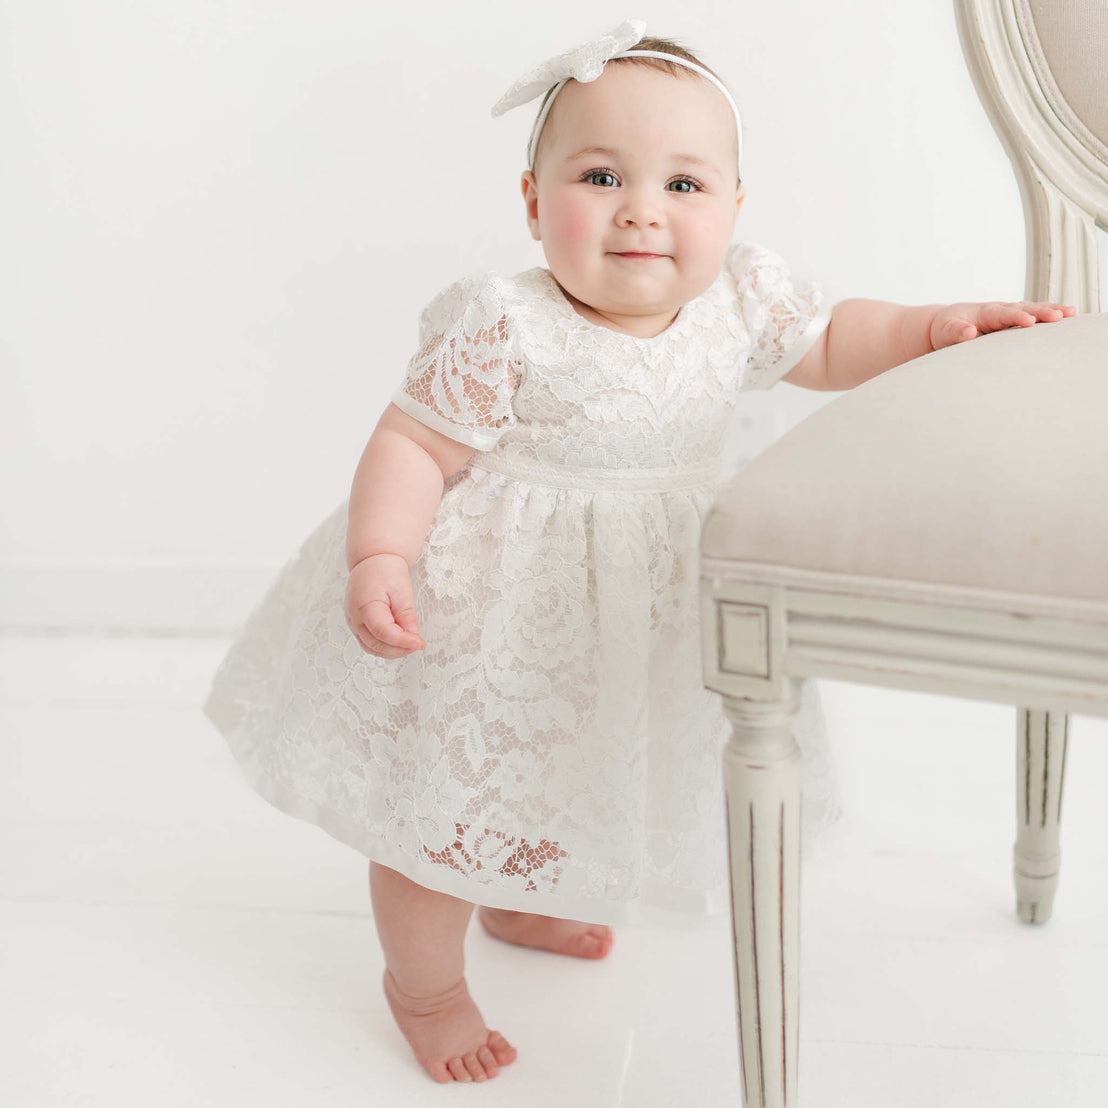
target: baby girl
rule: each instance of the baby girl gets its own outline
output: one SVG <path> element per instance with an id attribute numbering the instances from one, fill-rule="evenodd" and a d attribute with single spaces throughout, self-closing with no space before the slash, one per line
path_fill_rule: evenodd
<path id="1" fill-rule="evenodd" d="M 744 197 L 741 123 L 731 93 L 692 53 L 629 20 L 607 35 L 545 63 L 508 90 L 499 111 L 544 95 L 521 181 L 527 229 L 541 245 L 548 268 L 466 276 L 439 293 L 420 315 L 420 345 L 365 448 L 347 501 L 318 527 L 257 608 L 221 666 L 206 708 L 262 796 L 366 854 L 388 1006 L 420 1065 L 437 1082 L 487 1080 L 517 1057 L 507 1037 L 487 1026 L 464 978 L 463 940 L 475 905 L 484 930 L 501 941 L 577 957 L 603 959 L 613 947 L 613 929 L 637 903 L 697 914 L 728 909 L 721 755 L 729 730 L 718 699 L 701 684 L 698 626 L 698 535 L 717 491 L 723 442 L 738 393 L 783 381 L 816 390 L 845 390 L 931 351 L 998 329 L 1060 319 L 1074 308 L 1033 302 L 910 306 L 853 298 L 825 308 L 817 286 L 795 287 L 783 260 L 760 246 L 731 240 Z M 819 796 L 822 741 L 811 689 L 796 723 L 812 795 Z"/>

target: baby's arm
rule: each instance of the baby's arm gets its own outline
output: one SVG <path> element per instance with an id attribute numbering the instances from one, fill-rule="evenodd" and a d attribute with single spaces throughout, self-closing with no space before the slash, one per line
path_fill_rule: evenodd
<path id="1" fill-rule="evenodd" d="M 891 302 L 865 299 L 847 299 L 836 303 L 824 334 L 782 380 L 807 388 L 838 391 L 854 387 L 886 370 L 932 350 L 928 337 L 933 319 L 943 305 L 910 307 Z"/>
<path id="2" fill-rule="evenodd" d="M 835 304 L 825 333 L 782 380 L 807 388 L 836 391 L 849 389 L 893 367 L 946 346 L 971 339 L 987 332 L 1015 326 L 1030 326 L 1040 321 L 1054 321 L 1076 313 L 1074 306 L 1045 302 L 991 302 L 907 306 L 885 301 L 850 298 Z"/>
<path id="3" fill-rule="evenodd" d="M 387 552 L 401 556 L 410 567 L 419 556 L 442 495 L 445 480 L 463 468 L 475 452 L 474 448 L 439 433 L 389 402 L 365 448 L 354 477 L 349 500 L 346 557 L 348 570 L 370 555 Z"/>
<path id="4" fill-rule="evenodd" d="M 357 467 L 349 497 L 346 558 L 349 575 L 345 605 L 346 621 L 367 652 L 393 659 L 425 645 L 417 630 L 409 570 L 420 554 L 442 495 L 445 480 L 460 470 L 474 453 L 474 448 L 450 438 L 416 420 L 390 403 L 382 414 Z"/>

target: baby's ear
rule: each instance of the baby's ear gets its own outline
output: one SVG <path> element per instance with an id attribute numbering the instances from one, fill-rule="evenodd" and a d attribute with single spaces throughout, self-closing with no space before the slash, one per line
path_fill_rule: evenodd
<path id="1" fill-rule="evenodd" d="M 533 172 L 529 169 L 524 171 L 521 176 L 521 189 L 524 199 L 528 226 L 533 239 L 537 241 L 541 241 L 538 219 L 538 199 L 537 182 Z"/>
<path id="2" fill-rule="evenodd" d="M 740 208 L 745 197 L 745 185 L 740 183 L 737 189 L 736 198 L 737 202 L 736 211 Z"/>

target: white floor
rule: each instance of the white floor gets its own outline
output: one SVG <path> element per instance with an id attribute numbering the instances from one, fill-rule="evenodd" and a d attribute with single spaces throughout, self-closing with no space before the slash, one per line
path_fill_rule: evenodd
<path id="1" fill-rule="evenodd" d="M 416 1064 L 389 1015 L 380 986 L 382 963 L 369 906 L 366 860 L 316 828 L 274 810 L 252 792 L 198 706 L 226 643 L 202 639 L 0 637 L 0 1104 L 7 1108 L 177 1106 L 409 1108 L 457 1098 L 512 1108 L 710 1108 L 740 1104 L 727 919 L 696 926 L 667 920 L 619 932 L 608 960 L 590 962 L 500 945 L 473 924 L 467 939 L 467 977 L 486 1020 L 519 1047 L 519 1060 L 482 1085 L 436 1086 Z M 803 871 L 800 1108 L 1100 1108 L 1108 1102 L 1108 864 L 1108 720 L 1073 718 L 1063 805 L 1065 863 L 1053 921 L 1042 927 L 1021 926 L 1015 916 L 1009 864 L 1014 825 L 1014 707 L 820 682 L 854 829 Z"/>

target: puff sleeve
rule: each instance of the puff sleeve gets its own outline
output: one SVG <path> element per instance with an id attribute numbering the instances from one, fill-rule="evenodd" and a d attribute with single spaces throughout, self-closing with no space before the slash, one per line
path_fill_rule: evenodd
<path id="1" fill-rule="evenodd" d="M 741 389 L 768 389 L 789 372 L 816 342 L 830 321 L 831 306 L 824 306 L 821 286 L 817 283 L 795 284 L 784 260 L 764 247 L 749 243 L 736 243 L 729 250 L 724 264 L 734 284 L 738 311 L 752 339 L 751 351 L 743 373 Z"/>
<path id="2" fill-rule="evenodd" d="M 421 313 L 419 323 L 419 347 L 409 362 L 401 385 L 390 398 L 395 405 L 414 418 L 447 436 L 482 451 L 491 449 L 515 422 L 513 400 L 521 375 L 518 359 L 513 355 L 503 293 L 496 273 L 466 276 L 437 294 Z"/>

